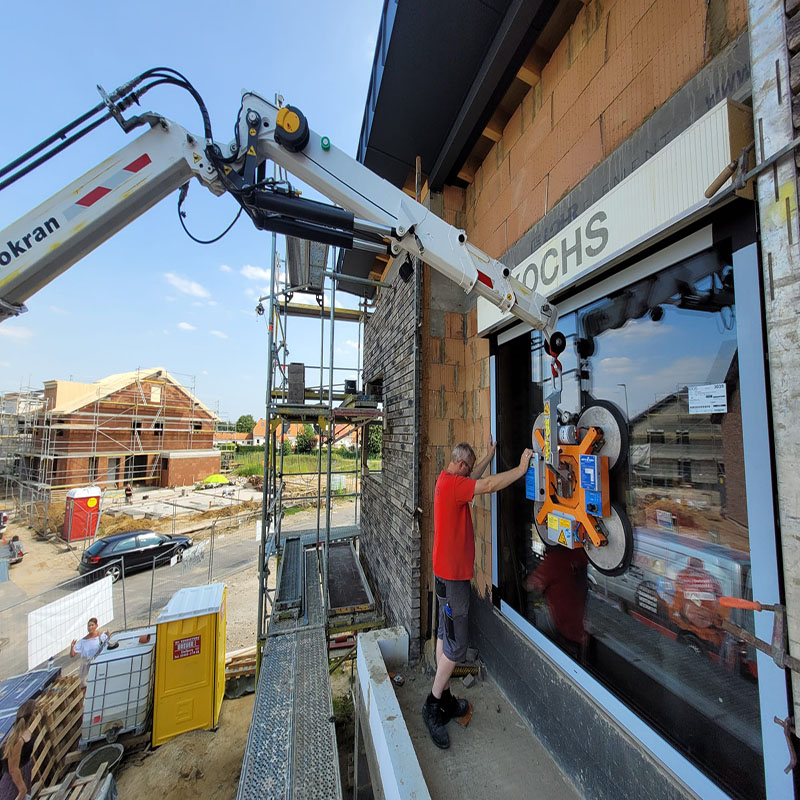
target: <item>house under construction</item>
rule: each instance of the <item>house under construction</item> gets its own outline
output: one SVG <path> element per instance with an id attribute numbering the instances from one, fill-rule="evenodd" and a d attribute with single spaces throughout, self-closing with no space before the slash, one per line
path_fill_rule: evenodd
<path id="1" fill-rule="evenodd" d="M 93 383 L 55 380 L 45 382 L 43 391 L 18 392 L 4 396 L 0 436 L 1 462 L 21 504 L 49 503 L 73 488 L 92 484 L 111 491 L 127 484 L 164 487 L 186 485 L 220 470 L 220 452 L 213 447 L 215 425 L 219 418 L 162 367 L 113 374 Z"/>

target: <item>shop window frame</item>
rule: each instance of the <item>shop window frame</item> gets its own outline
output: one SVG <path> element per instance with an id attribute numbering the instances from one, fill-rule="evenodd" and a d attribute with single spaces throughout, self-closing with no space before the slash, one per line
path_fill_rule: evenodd
<path id="1" fill-rule="evenodd" d="M 764 502 L 756 512 L 756 503 L 748 503 L 748 524 L 751 531 L 762 530 L 762 535 L 756 546 L 751 545 L 751 576 L 754 596 L 767 603 L 781 603 L 778 552 L 772 474 L 772 447 L 769 428 L 770 412 L 767 401 L 767 366 L 764 359 L 765 345 L 761 325 L 737 325 L 737 339 L 740 370 L 754 376 L 752 380 L 742 381 L 741 396 L 747 496 L 763 498 Z M 500 600 L 498 613 L 525 636 L 636 740 L 681 781 L 703 798 L 730 798 L 724 790 L 630 707 L 609 690 L 504 600 Z M 782 772 L 788 757 L 783 729 L 774 723 L 774 716 L 784 720 L 790 713 L 785 675 L 766 654 L 757 652 L 762 743 L 768 800 L 793 795 L 793 777 Z M 690 255 L 698 253 L 713 244 L 712 225 L 707 225 L 679 241 L 559 302 L 559 312 L 563 316 L 642 278 L 647 277 Z M 761 269 L 756 244 L 750 244 L 732 252 L 738 319 L 763 320 Z M 496 495 L 492 495 L 492 516 L 491 523 L 493 592 L 498 591 L 498 519 Z M 495 403 L 496 389 L 495 356 L 490 357 L 491 425 L 495 429 L 497 417 Z M 500 347 L 518 336 L 529 334 L 529 326 L 515 325 L 498 335 L 497 343 Z M 767 641 L 771 639 L 771 616 L 756 614 L 756 636 Z"/>

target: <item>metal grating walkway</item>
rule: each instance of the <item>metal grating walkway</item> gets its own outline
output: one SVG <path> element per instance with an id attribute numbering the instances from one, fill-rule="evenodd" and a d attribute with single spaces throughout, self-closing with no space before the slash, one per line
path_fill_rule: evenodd
<path id="1" fill-rule="evenodd" d="M 303 551 L 301 541 L 299 537 L 286 538 L 277 584 L 278 590 L 275 600 L 275 608 L 282 611 L 289 609 L 301 607 L 303 588 Z"/>
<path id="2" fill-rule="evenodd" d="M 301 616 L 287 619 L 276 608 L 271 619 L 256 692 L 254 708 L 236 800 L 341 800 L 341 787 L 330 688 L 321 589 L 315 551 L 300 548 L 296 565 L 300 574 L 305 574 Z"/>

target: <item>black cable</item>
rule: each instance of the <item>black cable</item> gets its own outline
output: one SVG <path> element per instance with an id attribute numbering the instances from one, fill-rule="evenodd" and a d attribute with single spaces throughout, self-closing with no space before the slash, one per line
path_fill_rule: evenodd
<path id="1" fill-rule="evenodd" d="M 207 142 L 213 139 L 210 119 L 207 108 L 201 96 L 188 80 L 179 71 L 166 67 L 158 67 L 146 71 L 112 92 L 109 97 L 119 111 L 123 111 L 138 101 L 149 90 L 159 85 L 170 84 L 184 89 L 190 93 L 199 107 L 203 121 L 204 132 Z M 51 135 L 33 148 L 0 169 L 0 176 L 5 175 L 26 162 L 59 139 L 64 140 L 39 158 L 20 169 L 0 184 L 0 191 L 9 186 L 111 118 L 110 112 L 69 137 L 65 138 L 67 133 L 107 107 L 104 103 L 100 103 Z M 149 78 L 156 78 L 141 89 L 134 88 Z"/>
<path id="2" fill-rule="evenodd" d="M 243 210 L 243 206 L 240 206 L 239 210 L 231 223 L 226 227 L 224 231 L 217 236 L 209 240 L 202 240 L 196 237 L 189 231 L 184 222 L 184 212 L 181 211 L 181 207 L 188 193 L 188 183 L 180 188 L 177 208 L 179 220 L 186 234 L 196 243 L 205 245 L 217 242 L 229 232 L 238 220 Z"/>
<path id="3" fill-rule="evenodd" d="M 81 124 L 105 108 L 105 104 L 101 102 L 91 110 L 86 112 L 51 135 L 33 148 L 6 165 L 0 171 L 0 176 L 3 176 L 23 163 L 58 139 L 64 139 L 67 133 L 75 127 Z"/>
<path id="4" fill-rule="evenodd" d="M 71 136 L 34 161 L 23 167 L 0 183 L 0 191 L 9 186 L 81 138 L 111 118 L 111 114 L 109 113 L 97 120 Z"/>

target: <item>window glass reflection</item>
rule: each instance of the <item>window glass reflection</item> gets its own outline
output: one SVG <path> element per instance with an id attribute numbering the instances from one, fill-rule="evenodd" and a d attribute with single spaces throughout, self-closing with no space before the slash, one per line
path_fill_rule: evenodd
<path id="1" fill-rule="evenodd" d="M 545 546 L 537 532 L 531 502 L 519 491 L 505 491 L 499 506 L 501 596 L 614 691 L 734 796 L 764 796 L 764 786 L 755 652 L 736 635 L 737 628 L 753 632 L 753 613 L 720 606 L 720 596 L 751 599 L 750 566 L 733 278 L 731 269 L 712 251 L 675 266 L 565 317 L 558 325 L 568 337 L 560 409 L 576 415 L 593 399 L 613 402 L 627 421 L 628 453 L 611 476 L 612 498 L 624 508 L 635 531 L 632 564 L 618 576 L 605 575 L 589 564 L 584 551 Z M 529 342 L 530 380 L 525 387 L 519 367 L 522 345 L 515 340 L 497 349 L 499 433 L 520 445 L 516 420 L 527 413 L 527 433 L 553 387 L 540 335 L 532 334 Z"/>

